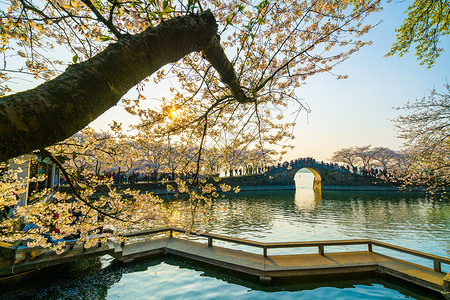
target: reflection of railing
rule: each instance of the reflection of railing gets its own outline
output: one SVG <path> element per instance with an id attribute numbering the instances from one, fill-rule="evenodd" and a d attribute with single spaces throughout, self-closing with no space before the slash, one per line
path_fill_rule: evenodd
<path id="1" fill-rule="evenodd" d="M 209 247 L 213 247 L 213 240 L 219 240 L 263 249 L 263 256 L 267 257 L 267 249 L 284 248 L 317 247 L 319 255 L 324 255 L 326 246 L 368 245 L 368 251 L 372 252 L 373 245 L 385 248 L 432 260 L 434 264 L 434 270 L 437 272 L 441 272 L 441 265 L 442 263 L 450 265 L 450 259 L 440 256 L 433 255 L 394 245 L 369 239 L 334 240 L 324 241 L 283 242 L 268 243 L 230 237 L 216 234 L 206 233 L 200 233 L 191 231 L 187 231 L 183 229 L 174 227 L 166 227 L 157 229 L 148 230 L 124 234 L 121 236 L 126 238 L 165 232 L 169 232 L 169 236 L 172 237 L 174 232 L 189 234 L 207 238 Z M 125 242 L 122 242 L 121 246 L 125 246 Z"/>

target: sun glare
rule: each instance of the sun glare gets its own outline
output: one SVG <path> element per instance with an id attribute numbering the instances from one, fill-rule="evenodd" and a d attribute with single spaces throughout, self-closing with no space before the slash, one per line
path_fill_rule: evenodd
<path id="1" fill-rule="evenodd" d="M 171 111 L 169 115 L 171 119 L 174 119 L 178 117 L 178 114 L 177 109 L 176 111 L 175 109 Z"/>

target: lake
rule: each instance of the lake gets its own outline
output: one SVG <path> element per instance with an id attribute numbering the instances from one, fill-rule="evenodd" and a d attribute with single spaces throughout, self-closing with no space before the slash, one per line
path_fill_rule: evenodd
<path id="1" fill-rule="evenodd" d="M 409 193 L 323 191 L 316 194 L 312 189 L 300 188 L 295 191 L 240 192 L 215 202 L 212 210 L 215 217 L 205 228 L 208 232 L 259 241 L 307 241 L 333 239 L 369 238 L 420 251 L 446 257 L 450 257 L 450 202 L 440 197 Z M 5 299 L 298 299 L 435 299 L 436 295 L 402 282 L 375 278 L 343 278 L 338 281 L 327 278 L 313 281 L 294 280 L 277 282 L 267 286 L 259 284 L 258 279 L 173 257 L 143 260 L 126 265 L 118 264 L 108 256 L 79 263 L 70 269 L 18 289 L 0 291 L 0 298 Z M 431 267 L 431 261 L 375 247 L 373 251 L 383 253 Z M 269 255 L 289 253 L 316 253 L 316 248 L 300 249 L 269 249 Z M 215 241 L 214 245 L 224 245 L 261 254 L 260 249 L 228 244 Z M 358 249 L 359 246 L 325 248 L 343 252 L 347 249 Z M 450 272 L 449 266 L 443 265 L 443 272 Z"/>

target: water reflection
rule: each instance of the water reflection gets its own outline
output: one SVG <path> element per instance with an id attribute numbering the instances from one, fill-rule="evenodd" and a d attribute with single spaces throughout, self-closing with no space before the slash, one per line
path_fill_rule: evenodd
<path id="1" fill-rule="evenodd" d="M 121 281 L 124 274 L 140 272 L 148 268 L 137 264 L 123 266 L 117 262 L 111 262 L 110 258 L 105 256 L 81 260 L 52 270 L 53 272 L 40 273 L 30 278 L 30 280 L 24 281 L 19 284 L 0 289 L 0 299 L 39 299 L 46 300 L 69 299 L 106 299 L 109 289 Z M 108 264 L 104 265 L 103 259 L 109 260 Z M 155 261 L 152 265 L 156 265 L 161 261 Z"/>
<path id="2" fill-rule="evenodd" d="M 258 233 L 267 231 L 267 229 L 273 226 L 272 222 L 274 218 L 273 213 L 273 208 L 270 202 L 264 201 L 259 201 L 252 198 L 248 199 L 243 195 L 237 202 L 236 199 L 229 199 L 216 202 L 213 206 L 213 213 L 214 217 L 212 222 L 205 227 L 209 231 L 215 231 L 219 227 L 221 228 L 220 232 L 227 235 L 236 236 L 243 232 L 251 233 L 255 237 L 262 237 L 265 235 L 258 235 Z"/>
<path id="3" fill-rule="evenodd" d="M 295 205 L 297 209 L 302 210 L 313 210 L 320 205 L 320 204 L 322 200 L 322 196 L 321 189 L 303 188 L 297 188 L 295 192 Z"/>
<path id="4" fill-rule="evenodd" d="M 312 188 L 293 191 L 247 192 L 227 195 L 226 199 L 216 201 L 211 212 L 216 216 L 215 221 L 209 224 L 207 230 L 214 233 L 221 233 L 236 237 L 269 242 L 361 238 L 370 238 L 425 252 L 448 257 L 450 252 L 450 202 L 423 195 L 398 193 L 314 192 Z M 5 299 L 157 299 L 251 298 L 336 299 L 366 299 L 371 298 L 384 299 L 413 297 L 419 299 L 426 299 L 428 295 L 410 294 L 411 286 L 396 285 L 370 280 L 364 282 L 352 280 L 340 283 L 323 280 L 316 284 L 299 282 L 276 284 L 266 288 L 235 272 L 216 272 L 215 268 L 200 267 L 188 261 L 164 259 L 158 259 L 127 265 L 95 261 L 82 276 L 72 274 L 63 279 L 58 277 L 50 285 L 29 289 L 22 286 L 20 290 L 0 290 L 0 298 Z M 407 260 L 420 264 L 424 263 L 414 257 Z M 260 253 L 260 249 L 246 249 L 242 250 Z M 443 265 L 443 272 L 450 272 L 449 266 Z M 272 249 L 270 255 L 278 254 Z M 231 245 L 238 250 L 240 245 Z M 214 245 L 222 245 L 218 240 Z"/>
<path id="5" fill-rule="evenodd" d="M 217 217 L 216 221 L 208 225 L 208 231 L 220 234 L 226 234 L 236 237 L 269 242 L 288 241 L 309 241 L 313 240 L 336 239 L 369 238 L 386 242 L 420 251 L 448 257 L 450 252 L 450 202 L 442 200 L 422 194 L 370 192 L 342 192 L 324 191 L 315 194 L 313 190 L 297 189 L 297 191 L 247 192 L 242 192 L 236 195 L 229 195 L 227 200 L 218 201 L 215 206 L 227 209 L 218 209 L 213 212 Z"/>
<path id="6" fill-rule="evenodd" d="M 255 277 L 202 264 L 175 258 L 167 257 L 163 259 L 148 259 L 134 262 L 126 265 L 118 264 L 113 264 L 106 268 L 91 273 L 87 268 L 84 275 L 71 273 L 72 277 L 59 278 L 55 277 L 52 283 L 42 283 L 33 289 L 14 289 L 7 291 L 1 289 L 0 294 L 1 299 L 40 299 L 44 300 L 69 299 L 215 299 L 395 299 L 435 299 L 434 294 L 430 295 L 411 286 L 405 290 L 404 286 L 378 279 L 352 276 L 344 276 L 337 281 L 328 282 L 324 285 L 327 280 L 327 276 L 315 279 L 301 280 L 297 278 L 290 280 L 275 280 L 273 285 L 261 285 Z"/>

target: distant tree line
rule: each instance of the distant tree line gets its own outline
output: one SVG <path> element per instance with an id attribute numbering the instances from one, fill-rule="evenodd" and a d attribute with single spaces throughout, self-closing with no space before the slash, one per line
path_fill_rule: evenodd
<path id="1" fill-rule="evenodd" d="M 352 167 L 357 166 L 367 169 L 374 167 L 389 170 L 406 185 L 417 185 L 442 188 L 449 186 L 450 182 L 450 85 L 446 84 L 443 91 L 431 90 L 427 96 L 409 103 L 397 109 L 404 111 L 403 115 L 394 120 L 399 133 L 398 137 L 405 140 L 404 147 L 397 151 L 384 147 L 358 146 L 343 148 L 333 153 L 332 161 L 346 164 Z"/>

